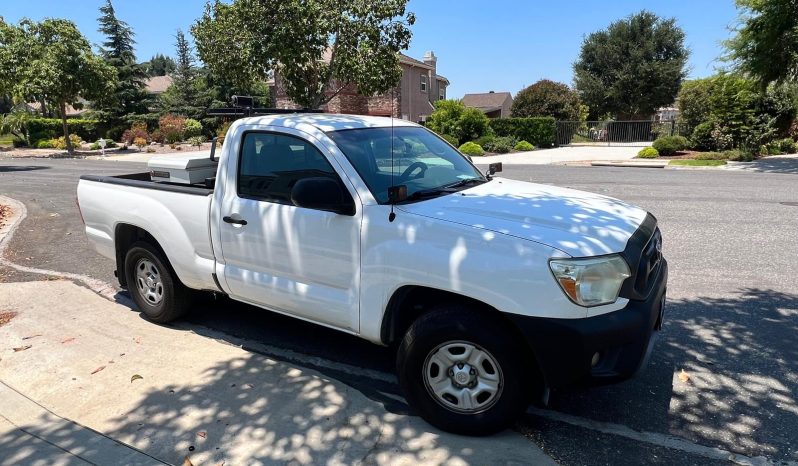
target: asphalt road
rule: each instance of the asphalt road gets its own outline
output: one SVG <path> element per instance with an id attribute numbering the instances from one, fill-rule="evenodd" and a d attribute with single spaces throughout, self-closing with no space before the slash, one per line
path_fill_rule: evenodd
<path id="1" fill-rule="evenodd" d="M 644 207 L 658 216 L 664 239 L 664 252 L 671 266 L 665 327 L 649 366 L 635 379 L 612 386 L 553 392 L 548 411 L 530 413 L 516 426 L 563 464 L 725 464 L 704 454 L 709 447 L 776 462 L 798 462 L 798 205 L 798 178 L 795 174 L 697 170 L 666 170 L 541 166 L 510 166 L 501 176 L 586 190 L 616 197 Z M 75 160 L 3 159 L 0 154 L 0 193 L 26 203 L 29 216 L 13 239 L 6 257 L 19 264 L 81 274 L 114 283 L 112 264 L 88 248 L 75 202 L 75 187 L 79 174 L 140 172 L 144 165 L 121 162 Z M 394 358 L 389 351 L 335 332 L 225 300 L 209 300 L 202 302 L 184 325 L 196 332 L 318 369 L 355 387 L 395 411 L 406 410 L 391 375 Z M 40 276 L 0 268 L 0 281 L 42 280 Z"/>

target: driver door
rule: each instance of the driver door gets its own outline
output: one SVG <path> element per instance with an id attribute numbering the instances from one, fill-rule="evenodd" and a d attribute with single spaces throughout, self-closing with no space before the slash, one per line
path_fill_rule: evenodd
<path id="1" fill-rule="evenodd" d="M 336 180 L 352 192 L 329 162 L 324 152 L 306 138 L 281 132 L 248 131 L 243 133 L 238 157 L 229 157 L 228 171 L 236 175 L 226 177 L 233 182 L 226 186 L 220 208 L 220 232 L 225 279 L 233 298 L 265 307 L 272 310 L 351 331 L 359 331 L 360 229 L 362 210 L 356 202 L 353 216 L 293 206 L 291 199 L 291 189 L 298 180 L 310 177 L 328 177 Z"/>

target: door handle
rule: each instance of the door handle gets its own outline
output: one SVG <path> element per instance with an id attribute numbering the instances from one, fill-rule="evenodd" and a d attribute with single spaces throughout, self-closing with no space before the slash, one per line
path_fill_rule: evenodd
<path id="1" fill-rule="evenodd" d="M 248 222 L 246 220 L 239 218 L 235 218 L 231 216 L 224 216 L 222 220 L 225 222 L 230 224 L 247 225 Z"/>

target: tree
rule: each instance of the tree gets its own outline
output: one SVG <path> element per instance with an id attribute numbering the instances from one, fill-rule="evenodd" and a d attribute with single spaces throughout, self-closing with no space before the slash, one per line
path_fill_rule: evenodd
<path id="1" fill-rule="evenodd" d="M 161 54 L 157 54 L 151 58 L 150 61 L 143 64 L 146 73 L 149 77 L 164 76 L 172 74 L 176 68 L 176 63 L 172 58 Z"/>
<path id="2" fill-rule="evenodd" d="M 192 27 L 200 58 L 214 74 L 239 87 L 248 87 L 257 79 L 266 80 L 271 70 L 276 70 L 288 97 L 301 106 L 317 108 L 328 102 L 346 87 L 352 85 L 365 95 L 382 93 L 397 85 L 401 77 L 398 53 L 409 46 L 411 35 L 410 27 L 415 21 L 415 15 L 406 12 L 406 0 L 291 0 L 277 1 L 237 0 L 229 5 L 216 0 L 208 3 L 204 14 Z"/>
<path id="3" fill-rule="evenodd" d="M 176 66 L 172 75 L 173 83 L 161 97 L 161 105 L 163 112 L 172 112 L 198 119 L 202 117 L 211 97 L 205 81 L 200 79 L 199 72 L 196 66 L 192 48 L 181 29 L 176 32 Z"/>
<path id="4" fill-rule="evenodd" d="M 434 102 L 435 109 L 426 121 L 426 126 L 433 131 L 441 135 L 453 136 L 461 143 L 477 139 L 489 133 L 490 129 L 489 119 L 481 110 L 474 108 L 466 108 L 462 101 L 451 99 L 449 100 L 441 100 Z"/>
<path id="5" fill-rule="evenodd" d="M 11 89 L 12 94 L 26 98 L 40 97 L 56 105 L 60 114 L 67 149 L 71 154 L 74 150 L 69 137 L 69 131 L 66 118 L 66 105 L 76 105 L 80 97 L 92 100 L 115 90 L 116 80 L 114 69 L 93 53 L 90 44 L 71 21 L 58 19 L 47 19 L 39 23 L 24 19 L 16 27 L 2 24 L 2 49 L 8 47 L 15 57 L 12 63 L 0 60 L 0 88 Z M 7 45 L 4 41 L 11 37 Z M 9 32 L 9 28 L 16 30 Z"/>
<path id="6" fill-rule="evenodd" d="M 551 116 L 558 120 L 569 120 L 573 121 L 579 119 L 580 102 L 578 94 L 567 85 L 549 80 L 543 79 L 520 91 L 514 99 L 511 111 L 513 117 L 528 117 Z"/>
<path id="7" fill-rule="evenodd" d="M 115 91 L 99 100 L 96 104 L 96 108 L 102 112 L 104 118 L 114 125 L 118 125 L 124 122 L 132 115 L 147 113 L 149 97 L 145 89 L 144 81 L 146 74 L 142 66 L 136 63 L 134 48 L 135 43 L 133 31 L 127 23 L 118 19 L 111 1 L 107 0 L 105 5 L 99 8 L 101 15 L 98 20 L 100 25 L 99 31 L 105 35 L 106 39 L 101 48 L 101 54 L 106 62 L 116 70 L 118 81 Z"/>
<path id="8" fill-rule="evenodd" d="M 581 100 L 590 107 L 592 117 L 609 113 L 620 119 L 648 118 L 659 107 L 672 104 L 687 73 L 685 67 L 689 54 L 684 45 L 684 33 L 676 24 L 674 19 L 661 19 L 652 13 L 643 11 L 624 19 L 614 22 L 605 30 L 592 33 L 584 39 L 579 57 L 574 66 L 576 88 L 579 92 Z"/>
<path id="9" fill-rule="evenodd" d="M 737 0 L 736 4 L 742 11 L 734 36 L 724 43 L 729 51 L 727 58 L 738 71 L 745 72 L 764 86 L 772 82 L 798 81 L 798 3 L 794 0 Z"/>

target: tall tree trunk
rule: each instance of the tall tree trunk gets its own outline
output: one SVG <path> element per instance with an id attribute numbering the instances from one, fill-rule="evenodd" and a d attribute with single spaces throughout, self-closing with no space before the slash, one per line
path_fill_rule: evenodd
<path id="1" fill-rule="evenodd" d="M 65 141 L 66 147 L 69 154 L 74 154 L 74 147 L 73 147 L 69 136 L 69 132 L 67 123 L 66 106 L 66 102 L 60 102 L 60 110 Z"/>

